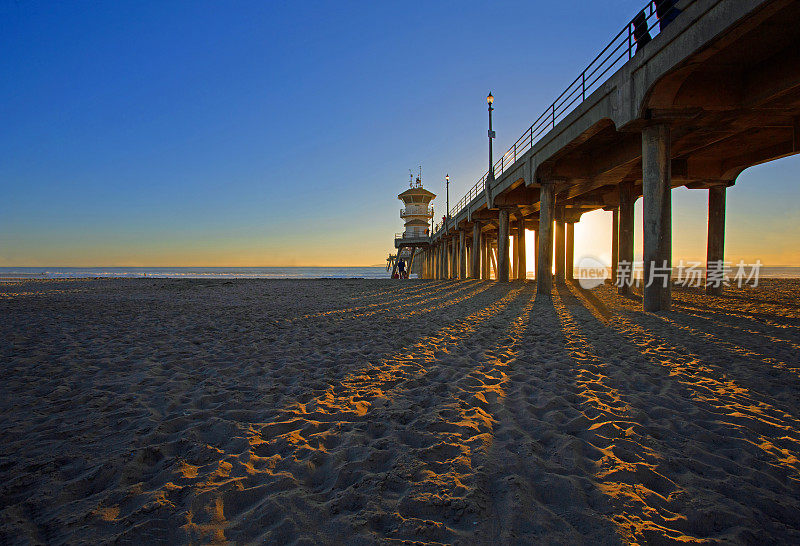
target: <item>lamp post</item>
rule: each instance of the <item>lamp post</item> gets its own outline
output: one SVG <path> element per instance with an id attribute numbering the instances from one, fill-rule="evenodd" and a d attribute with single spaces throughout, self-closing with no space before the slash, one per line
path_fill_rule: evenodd
<path id="1" fill-rule="evenodd" d="M 446 174 L 445 178 L 446 182 L 446 204 L 445 227 L 445 233 L 446 235 L 449 229 L 449 210 L 450 212 L 449 203 L 449 174 Z"/>
<path id="2" fill-rule="evenodd" d="M 487 207 L 492 208 L 493 199 L 491 197 L 491 186 L 494 180 L 493 157 L 493 140 L 495 137 L 495 133 L 492 129 L 492 117 L 493 105 L 494 97 L 490 92 L 487 97 L 489 120 L 488 138 L 489 140 L 489 167 L 486 179 L 485 188 L 487 199 Z"/>
<path id="3" fill-rule="evenodd" d="M 487 97 L 489 120 L 488 138 L 489 140 L 489 172 L 493 174 L 493 149 L 492 142 L 496 135 L 492 128 L 492 120 L 493 102 L 494 98 L 491 93 Z"/>

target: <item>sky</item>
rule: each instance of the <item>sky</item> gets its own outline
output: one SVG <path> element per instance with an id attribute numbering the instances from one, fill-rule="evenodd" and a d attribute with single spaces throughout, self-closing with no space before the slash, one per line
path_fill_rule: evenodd
<path id="1" fill-rule="evenodd" d="M 409 170 L 422 166 L 424 186 L 440 196 L 433 205 L 443 212 L 444 174 L 451 176 L 451 202 L 456 202 L 486 169 L 486 93 L 495 95 L 496 150 L 506 150 L 641 6 L 644 0 L 475 2 L 464 0 L 450 2 L 114 1 L 51 2 L 0 0 L 0 120 L 0 266 L 352 266 L 382 264 L 392 247 L 393 234 L 402 230 L 397 195 L 407 187 Z M 726 258 L 775 265 L 800 265 L 800 219 L 797 177 L 800 159 L 790 158 L 746 170 L 728 193 Z M 683 189 L 673 192 L 673 259 L 704 259 L 707 191 Z M 591 255 L 607 260 L 610 250 L 610 212 L 587 213 L 576 227 L 576 256 Z M 641 252 L 640 225 L 635 246 Z M 640 224 L 641 200 L 635 210 Z"/>

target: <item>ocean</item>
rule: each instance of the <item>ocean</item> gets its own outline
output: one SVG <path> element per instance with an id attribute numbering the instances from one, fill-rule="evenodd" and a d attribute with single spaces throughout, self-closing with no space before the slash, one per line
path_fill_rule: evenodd
<path id="1" fill-rule="evenodd" d="M 18 278 L 50 279 L 73 278 L 182 278 L 186 279 L 229 278 L 302 279 L 339 278 L 379 279 L 389 278 L 389 273 L 384 266 L 375 267 L 0 267 L 0 279 Z M 800 267 L 772 267 L 762 266 L 759 278 L 800 278 Z M 576 267 L 576 277 L 580 275 L 580 269 Z M 528 271 L 529 278 L 533 278 L 533 271 Z"/>
<path id="2" fill-rule="evenodd" d="M 0 267 L 0 278 L 24 278 L 47 279 L 76 278 L 187 278 L 252 278 L 285 279 L 352 278 L 371 279 L 390 278 L 385 267 L 377 267 Z"/>

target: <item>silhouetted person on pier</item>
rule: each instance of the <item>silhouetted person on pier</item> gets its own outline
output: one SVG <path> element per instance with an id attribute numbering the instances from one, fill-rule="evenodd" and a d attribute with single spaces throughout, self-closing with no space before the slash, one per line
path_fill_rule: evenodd
<path id="1" fill-rule="evenodd" d="M 676 6 L 677 0 L 655 0 L 656 9 L 656 13 L 659 20 L 659 25 L 660 31 L 663 31 L 669 23 L 673 21 L 681 11 Z"/>
<path id="2" fill-rule="evenodd" d="M 637 45 L 636 52 L 638 53 L 639 49 L 648 43 L 652 38 L 649 32 L 647 20 L 644 10 L 642 10 L 636 15 L 632 21 L 633 27 L 633 34 Z"/>
<path id="3" fill-rule="evenodd" d="M 405 278 L 405 267 L 406 265 L 404 260 L 400 259 L 398 263 L 398 267 L 400 278 Z"/>

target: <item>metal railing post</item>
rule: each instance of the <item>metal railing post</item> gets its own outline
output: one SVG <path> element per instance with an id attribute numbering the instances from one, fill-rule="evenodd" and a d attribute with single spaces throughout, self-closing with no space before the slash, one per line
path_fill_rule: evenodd
<path id="1" fill-rule="evenodd" d="M 582 100 L 585 101 L 585 76 L 586 72 L 584 71 L 582 74 Z"/>

